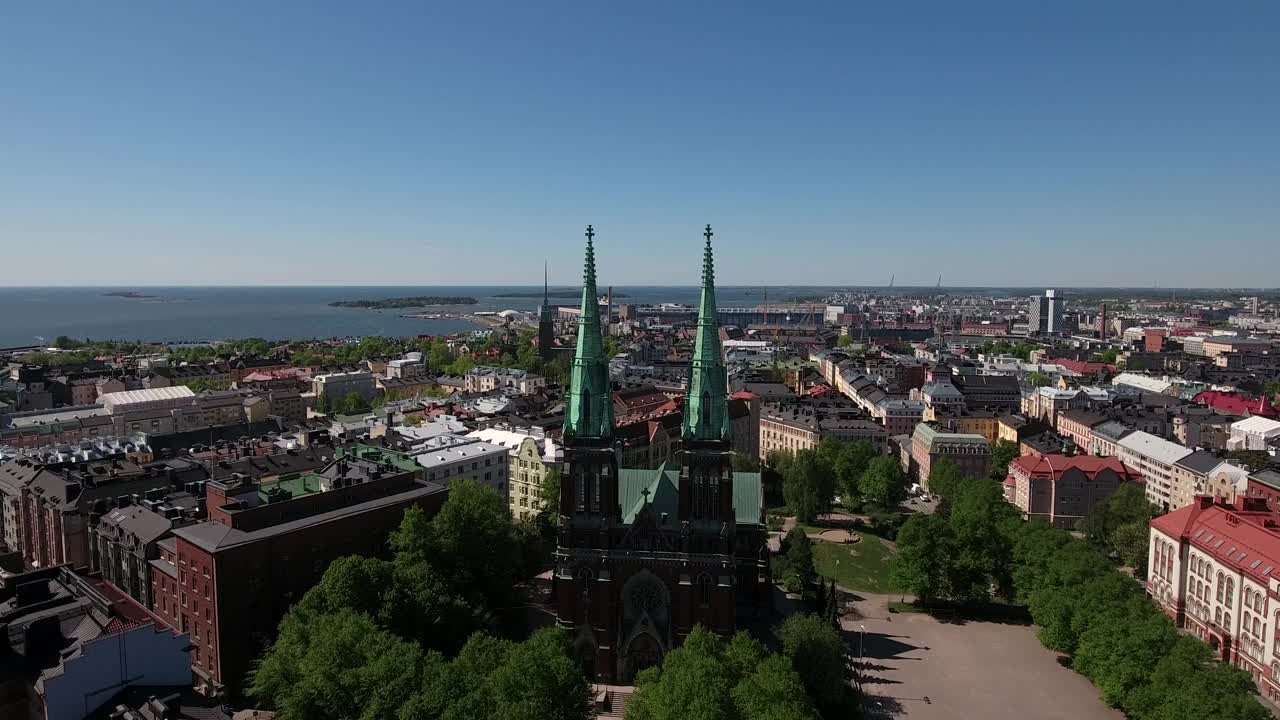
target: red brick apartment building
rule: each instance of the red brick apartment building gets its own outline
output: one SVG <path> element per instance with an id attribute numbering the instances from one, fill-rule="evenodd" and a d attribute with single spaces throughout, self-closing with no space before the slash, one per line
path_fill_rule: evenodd
<path id="1" fill-rule="evenodd" d="M 1039 519 L 1059 528 L 1072 529 L 1097 503 L 1105 501 L 1125 482 L 1141 482 L 1141 476 L 1114 457 L 1071 456 L 1052 454 L 1042 456 L 1028 455 L 1017 458 L 1010 462 L 1005 485 L 1005 499 L 1018 507 L 1026 520 Z"/>
<path id="2" fill-rule="evenodd" d="M 191 634 L 194 684 L 205 693 L 236 692 L 243 686 L 252 663 L 273 638 L 279 621 L 290 606 L 318 581 L 331 561 L 343 555 L 386 555 L 388 534 L 399 525 L 405 508 L 417 505 L 434 515 L 447 497 L 447 488 L 421 480 L 406 456 L 372 447 L 364 447 L 334 460 L 318 471 L 287 474 L 267 484 L 234 477 L 206 483 L 209 520 L 173 530 L 173 536 L 159 543 L 161 558 L 151 561 L 153 610 L 180 632 Z"/>

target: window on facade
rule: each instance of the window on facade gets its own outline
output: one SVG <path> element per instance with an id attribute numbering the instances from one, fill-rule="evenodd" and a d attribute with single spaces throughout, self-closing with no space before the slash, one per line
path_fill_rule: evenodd
<path id="1" fill-rule="evenodd" d="M 1252 631 L 1255 636 L 1262 637 L 1262 627 L 1260 621 L 1257 617 L 1254 617 L 1252 624 Z"/>
<path id="2" fill-rule="evenodd" d="M 1234 583 L 1232 578 L 1227 578 L 1226 585 L 1225 598 L 1224 602 L 1230 607 L 1233 603 L 1233 599 Z"/>
<path id="3" fill-rule="evenodd" d="M 1215 610 L 1214 620 L 1215 624 L 1222 626 L 1222 612 L 1220 607 Z"/>
<path id="4" fill-rule="evenodd" d="M 1225 628 L 1229 631 L 1232 629 L 1231 616 L 1229 612 L 1225 612 L 1223 618 L 1223 624 Z"/>
<path id="5" fill-rule="evenodd" d="M 1220 571 L 1217 575 L 1216 595 L 1216 599 L 1219 603 L 1224 601 L 1225 582 L 1223 574 Z"/>
<path id="6" fill-rule="evenodd" d="M 703 573 L 697 578 L 697 600 L 699 605 L 703 607 L 709 606 L 711 598 L 713 580 L 709 574 Z"/>

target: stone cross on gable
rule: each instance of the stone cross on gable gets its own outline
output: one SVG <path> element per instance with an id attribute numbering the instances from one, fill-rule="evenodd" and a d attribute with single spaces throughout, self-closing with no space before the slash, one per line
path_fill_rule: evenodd
<path id="1" fill-rule="evenodd" d="M 709 244 L 713 235 L 713 233 L 710 225 L 707 224 L 704 232 L 704 236 Z"/>
<path id="2" fill-rule="evenodd" d="M 585 235 L 588 239 L 589 243 L 593 238 L 595 233 L 594 233 L 592 225 L 589 224 L 586 231 Z"/>
<path id="3" fill-rule="evenodd" d="M 642 489 L 642 494 L 644 499 L 644 503 L 648 505 L 649 499 L 650 490 L 646 487 L 647 488 Z"/>

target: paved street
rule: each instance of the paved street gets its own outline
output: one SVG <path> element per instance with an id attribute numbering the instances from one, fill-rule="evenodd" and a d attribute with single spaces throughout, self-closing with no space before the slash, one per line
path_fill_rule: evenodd
<path id="1" fill-rule="evenodd" d="M 868 718 L 924 720 L 952 720 L 959 718 L 1026 720 L 1123 720 L 1122 713 L 1104 706 L 1090 681 L 1057 663 L 1057 655 L 1040 646 L 1033 626 L 969 621 L 946 624 L 926 614 L 887 614 L 888 597 L 859 595 L 864 599 L 855 603 L 865 619 L 844 621 L 852 652 L 857 655 L 860 625 L 866 626 L 863 657 L 868 671 L 864 688 L 869 697 Z"/>

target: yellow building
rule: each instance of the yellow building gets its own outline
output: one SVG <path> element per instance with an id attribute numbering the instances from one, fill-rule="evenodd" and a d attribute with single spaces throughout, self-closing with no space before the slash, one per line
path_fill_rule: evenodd
<path id="1" fill-rule="evenodd" d="M 508 448 L 509 455 L 509 506 L 513 519 L 522 520 L 536 515 L 544 505 L 543 485 L 550 470 L 557 469 L 562 461 L 562 450 L 538 428 L 520 428 L 503 425 L 475 431 L 468 435 L 486 442 Z"/>

